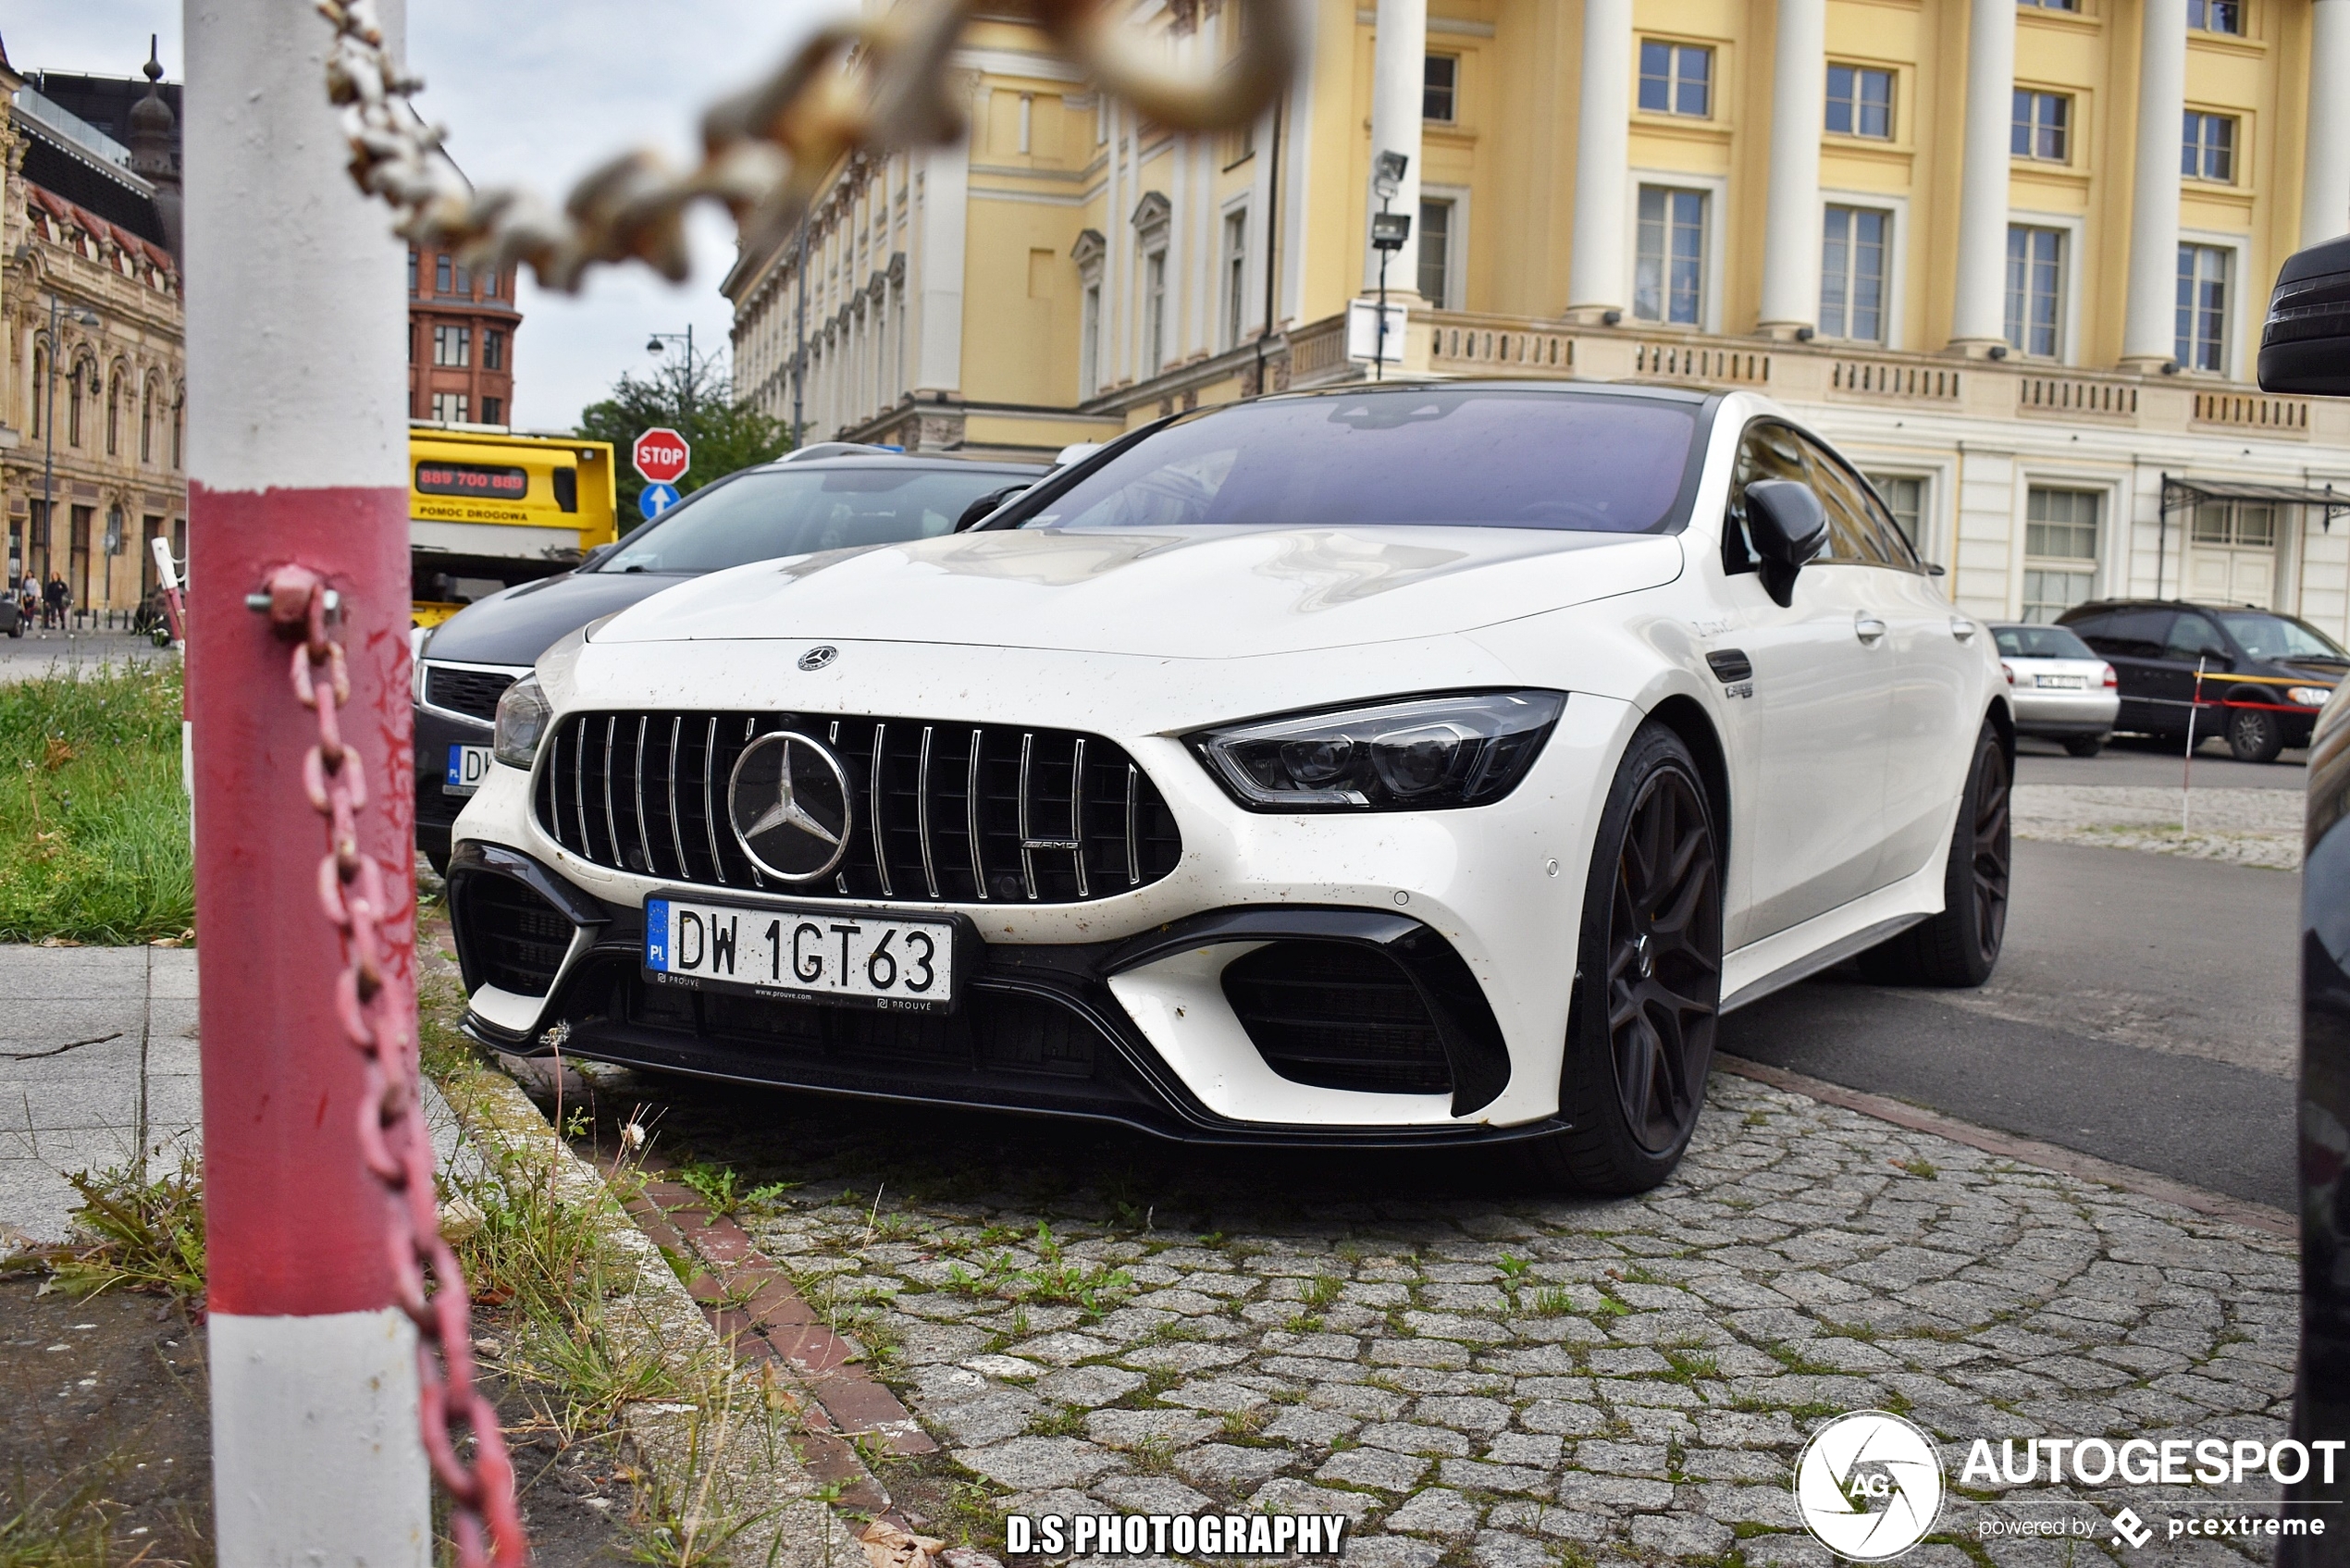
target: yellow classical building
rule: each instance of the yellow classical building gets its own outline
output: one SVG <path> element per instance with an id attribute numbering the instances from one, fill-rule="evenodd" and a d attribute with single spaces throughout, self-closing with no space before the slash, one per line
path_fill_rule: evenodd
<path id="1" fill-rule="evenodd" d="M 2046 619 L 2091 596 L 2138 594 L 2274 604 L 2350 637 L 2350 405 L 2262 395 L 2250 382 L 2270 280 L 2292 250 L 2350 230 L 2350 0 L 1276 0 L 1295 5 L 1307 56 L 1293 88 L 1250 130 L 1212 138 L 1173 135 L 1095 93 L 1019 22 L 983 23 L 958 61 L 971 126 L 959 143 L 836 168 L 799 245 L 741 258 L 731 276 L 737 390 L 809 435 L 999 453 L 1045 453 L 1199 403 L 1364 377 L 1375 370 L 1347 318 L 1380 280 L 1369 236 L 1376 153 L 1407 158 L 1392 207 L 1416 220 L 1386 278 L 1406 323 L 1384 375 L 1621 378 L 1758 389 L 1783 401 L 1863 464 L 1969 611 Z M 1213 0 L 1149 0 L 1137 10 L 1178 68 L 1208 71 L 1241 47 L 1246 7 Z"/>

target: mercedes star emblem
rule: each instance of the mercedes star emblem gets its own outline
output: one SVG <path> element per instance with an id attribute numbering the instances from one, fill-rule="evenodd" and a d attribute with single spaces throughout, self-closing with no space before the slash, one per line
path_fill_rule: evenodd
<path id="1" fill-rule="evenodd" d="M 761 873 L 790 883 L 812 882 L 835 870 L 847 853 L 851 827 L 848 780 L 839 761 L 826 747 L 802 734 L 784 730 L 759 736 L 747 747 L 733 768 L 728 789 L 728 816 L 738 843 Z"/>
<path id="2" fill-rule="evenodd" d="M 823 669 L 836 659 L 839 650 L 832 645 L 819 645 L 810 648 L 799 657 L 798 666 L 802 672 L 812 672 Z"/>

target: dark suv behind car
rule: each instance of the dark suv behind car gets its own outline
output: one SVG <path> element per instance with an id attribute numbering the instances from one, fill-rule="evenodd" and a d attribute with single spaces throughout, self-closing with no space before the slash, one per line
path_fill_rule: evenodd
<path id="1" fill-rule="evenodd" d="M 2221 607 L 2167 600 L 2092 601 L 2069 610 L 2058 619 L 2114 666 L 2121 702 L 2115 728 L 2183 743 L 2192 722 L 2195 735 L 2221 735 L 2241 761 L 2271 762 L 2284 747 L 2307 746 L 2316 716 L 2350 666 L 2350 655 L 2323 634 L 2296 618 L 2251 606 Z"/>
<path id="2" fill-rule="evenodd" d="M 881 545 L 943 534 L 971 521 L 1048 471 L 1046 465 L 977 462 L 947 455 L 902 455 L 889 450 L 833 442 L 712 482 L 654 521 L 598 551 L 577 570 L 515 586 L 476 602 L 431 632 L 417 655 L 414 689 L 416 846 L 437 870 L 446 869 L 454 818 L 487 772 L 498 700 L 548 648 L 574 630 L 700 574 L 785 555 Z"/>

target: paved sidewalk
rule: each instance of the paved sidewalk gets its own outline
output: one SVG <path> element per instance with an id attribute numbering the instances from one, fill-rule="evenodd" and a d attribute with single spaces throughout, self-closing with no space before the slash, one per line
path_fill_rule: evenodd
<path id="1" fill-rule="evenodd" d="M 79 1197 L 66 1179 L 68 1174 L 126 1164 L 143 1147 L 152 1166 L 170 1170 L 183 1154 L 201 1154 L 200 1056 L 197 1036 L 197 953 L 189 948 L 0 945 L 0 1252 L 18 1233 L 38 1242 L 64 1240 Z M 454 1119 L 436 1087 L 426 1084 L 426 1103 L 439 1162 L 447 1169 L 457 1146 Z"/>
<path id="2" fill-rule="evenodd" d="M 152 664 L 179 658 L 176 652 L 157 648 L 149 637 L 123 632 L 41 632 L 34 629 L 20 638 L 0 638 L 0 684 L 61 673 L 84 673 L 106 665 Z"/>

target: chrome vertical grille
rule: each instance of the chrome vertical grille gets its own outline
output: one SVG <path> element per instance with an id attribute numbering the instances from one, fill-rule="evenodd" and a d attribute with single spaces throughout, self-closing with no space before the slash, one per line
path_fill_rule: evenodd
<path id="1" fill-rule="evenodd" d="M 1068 903 L 1113 896 L 1169 875 L 1181 854 L 1179 833 L 1161 796 L 1120 747 L 1095 735 L 936 721 L 773 713 L 630 712 L 570 715 L 556 726 L 537 770 L 533 796 L 538 826 L 567 851 L 595 864 L 674 883 L 876 901 Z M 758 874 L 736 840 L 725 809 L 731 771 L 753 737 L 786 728 L 824 741 L 836 753 L 850 784 L 853 827 L 847 857 L 836 877 L 785 887 Z"/>

